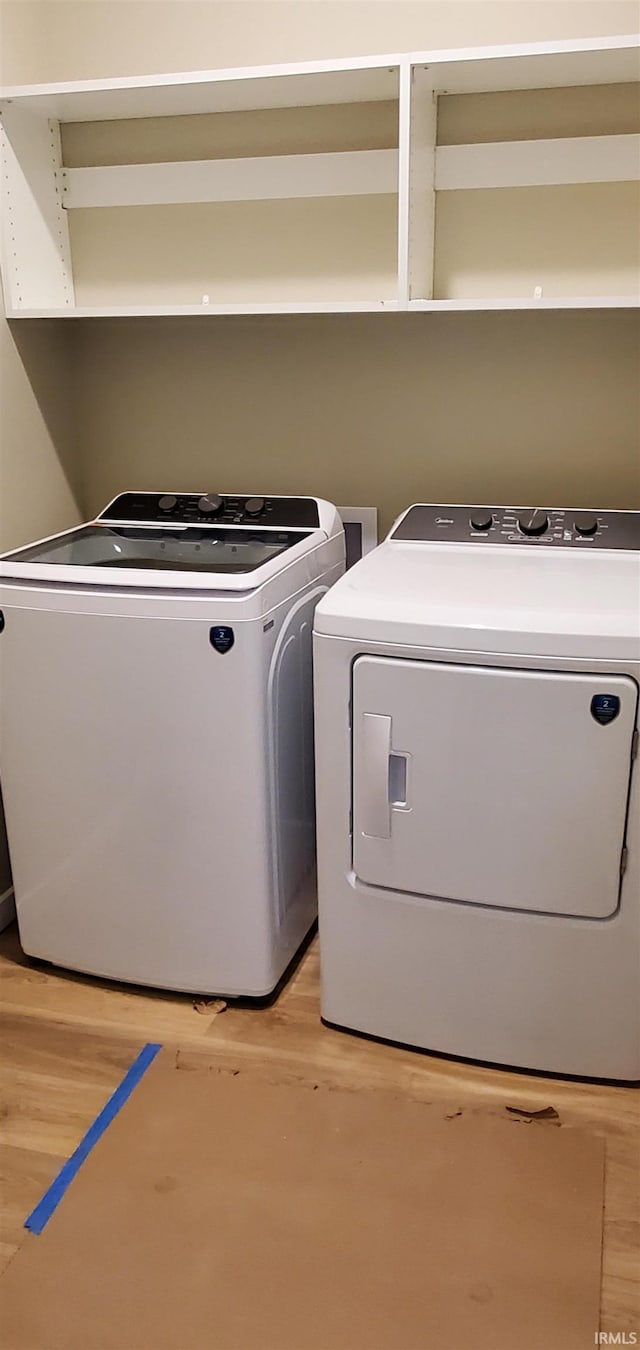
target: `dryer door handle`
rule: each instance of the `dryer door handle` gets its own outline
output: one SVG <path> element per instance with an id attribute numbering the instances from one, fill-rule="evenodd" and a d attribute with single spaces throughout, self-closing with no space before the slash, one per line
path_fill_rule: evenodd
<path id="1" fill-rule="evenodd" d="M 389 797 L 389 762 L 391 751 L 391 734 L 392 720 L 390 716 L 368 713 L 364 713 L 361 720 L 359 754 L 356 769 L 356 789 L 359 807 L 358 824 L 362 834 L 383 838 L 391 838 L 391 807 Z"/>

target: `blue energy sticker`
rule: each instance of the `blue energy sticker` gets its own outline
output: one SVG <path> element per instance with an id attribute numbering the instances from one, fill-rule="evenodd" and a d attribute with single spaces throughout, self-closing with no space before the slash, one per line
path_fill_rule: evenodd
<path id="1" fill-rule="evenodd" d="M 606 725 L 611 722 L 618 716 L 620 709 L 620 698 L 612 694 L 599 694 L 592 697 L 591 704 L 591 714 L 598 723 L 602 725 Z"/>

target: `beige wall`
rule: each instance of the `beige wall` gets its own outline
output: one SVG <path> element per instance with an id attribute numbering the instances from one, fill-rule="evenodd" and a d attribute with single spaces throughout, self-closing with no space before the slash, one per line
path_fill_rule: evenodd
<path id="1" fill-rule="evenodd" d="M 7 324 L 0 305 L 0 551 L 4 551 L 77 522 L 79 517 L 78 494 L 78 469 L 72 381 L 72 334 L 67 326 L 44 322 Z"/>
<path id="2" fill-rule="evenodd" d="M 50 327 L 44 335 L 16 323 L 26 371 L 4 327 L 5 412 L 24 432 L 10 435 L 3 474 L 6 539 L 69 523 L 75 516 L 74 488 L 85 511 L 126 485 L 219 486 L 321 491 L 340 500 L 378 504 L 384 523 L 412 496 L 560 499 L 608 504 L 639 504 L 638 415 L 633 366 L 638 350 L 638 324 L 632 313 L 435 315 L 185 321 L 130 321 Z M 4 81 L 62 79 L 486 42 L 622 33 L 638 27 L 637 0 L 442 0 L 202 0 L 1 0 Z M 68 340 L 76 359 L 71 375 L 72 409 L 80 446 L 77 474 L 62 413 Z"/>
<path id="3" fill-rule="evenodd" d="M 339 499 L 376 503 L 386 522 L 397 508 L 414 495 L 524 497 L 629 504 L 638 502 L 638 409 L 633 374 L 639 332 L 634 315 L 597 313 L 474 315 L 206 321 L 127 321 L 54 327 L 39 335 L 16 323 L 26 371 L 4 326 L 5 405 L 23 435 L 12 432 L 5 455 L 4 530 L 11 540 L 73 519 L 78 489 L 85 510 L 95 510 L 106 496 L 129 484 L 218 485 L 320 490 Z M 1 0 L 0 11 L 4 81 L 60 79 L 496 41 L 543 39 L 632 31 L 639 25 L 637 0 L 463 0 L 210 0 Z M 71 375 L 73 413 L 81 447 L 77 470 L 62 412 L 67 374 Z M 67 341 L 76 357 L 69 373 Z"/>
<path id="4" fill-rule="evenodd" d="M 438 47 L 625 33 L 638 30 L 637 0 L 199 0 L 19 0 L 3 0 L 1 10 L 6 82 L 59 80 L 194 69 L 265 62 L 314 59 Z"/>
<path id="5" fill-rule="evenodd" d="M 639 504 L 638 417 L 634 364 L 638 351 L 638 326 L 634 314 L 579 313 L 571 314 L 435 315 L 185 321 L 119 321 L 101 324 L 2 327 L 2 527 L 5 545 L 72 522 L 80 509 L 93 510 L 111 493 L 126 485 L 219 486 L 321 491 L 338 499 L 378 504 L 384 523 L 413 496 L 561 499 L 606 504 Z M 202 0 L 1 0 L 2 76 L 5 81 L 60 79 L 473 43 L 622 33 L 638 27 L 637 0 L 442 0 Z M 81 447 L 77 462 L 73 450 L 74 427 Z"/>
<path id="6" fill-rule="evenodd" d="M 638 465 L 637 319 L 630 313 L 376 315 L 138 321 L 122 327 L 119 321 L 93 321 L 78 344 L 79 418 L 92 453 L 84 459 L 86 503 L 92 512 L 119 490 L 146 487 L 239 491 L 314 492 L 347 504 L 378 504 L 384 528 L 409 500 L 542 501 L 582 505 L 640 505 Z"/>

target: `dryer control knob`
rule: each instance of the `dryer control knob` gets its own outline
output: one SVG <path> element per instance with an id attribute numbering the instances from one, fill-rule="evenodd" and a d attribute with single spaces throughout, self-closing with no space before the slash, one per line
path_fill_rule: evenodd
<path id="1" fill-rule="evenodd" d="M 217 514 L 220 510 L 223 504 L 223 499 L 219 494 L 210 493 L 202 496 L 198 502 L 198 509 L 202 514 L 211 515 Z"/>
<path id="2" fill-rule="evenodd" d="M 252 497 L 245 502 L 245 511 L 247 515 L 253 516 L 257 516 L 263 511 L 265 504 L 264 498 L 259 497 Z"/>
<path id="3" fill-rule="evenodd" d="M 477 531 L 487 532 L 491 529 L 493 522 L 493 517 L 492 513 L 484 511 L 475 511 L 471 516 L 469 522 L 471 528 Z"/>
<path id="4" fill-rule="evenodd" d="M 177 502 L 177 497 L 174 495 L 168 494 L 161 497 L 158 502 L 158 508 L 164 512 L 169 512 L 174 508 Z"/>
<path id="5" fill-rule="evenodd" d="M 544 534 L 548 528 L 549 522 L 547 514 L 543 511 L 539 510 L 534 510 L 521 514 L 518 518 L 518 525 L 521 532 L 528 536 L 538 536 Z"/>
<path id="6" fill-rule="evenodd" d="M 598 521 L 596 516 L 590 513 L 579 513 L 574 520 L 574 526 L 576 533 L 582 536 L 590 536 L 597 533 L 598 525 Z"/>

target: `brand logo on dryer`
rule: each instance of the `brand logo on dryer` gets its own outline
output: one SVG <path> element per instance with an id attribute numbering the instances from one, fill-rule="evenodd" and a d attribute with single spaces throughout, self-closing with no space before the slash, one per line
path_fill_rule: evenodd
<path id="1" fill-rule="evenodd" d="M 228 652 L 234 644 L 234 633 L 232 628 L 227 626 L 214 626 L 210 628 L 209 639 L 211 644 L 219 653 L 224 654 Z"/>
<path id="2" fill-rule="evenodd" d="M 612 694 L 599 694 L 592 697 L 591 704 L 591 714 L 598 723 L 602 725 L 606 725 L 611 722 L 617 717 L 620 710 L 620 698 Z"/>

